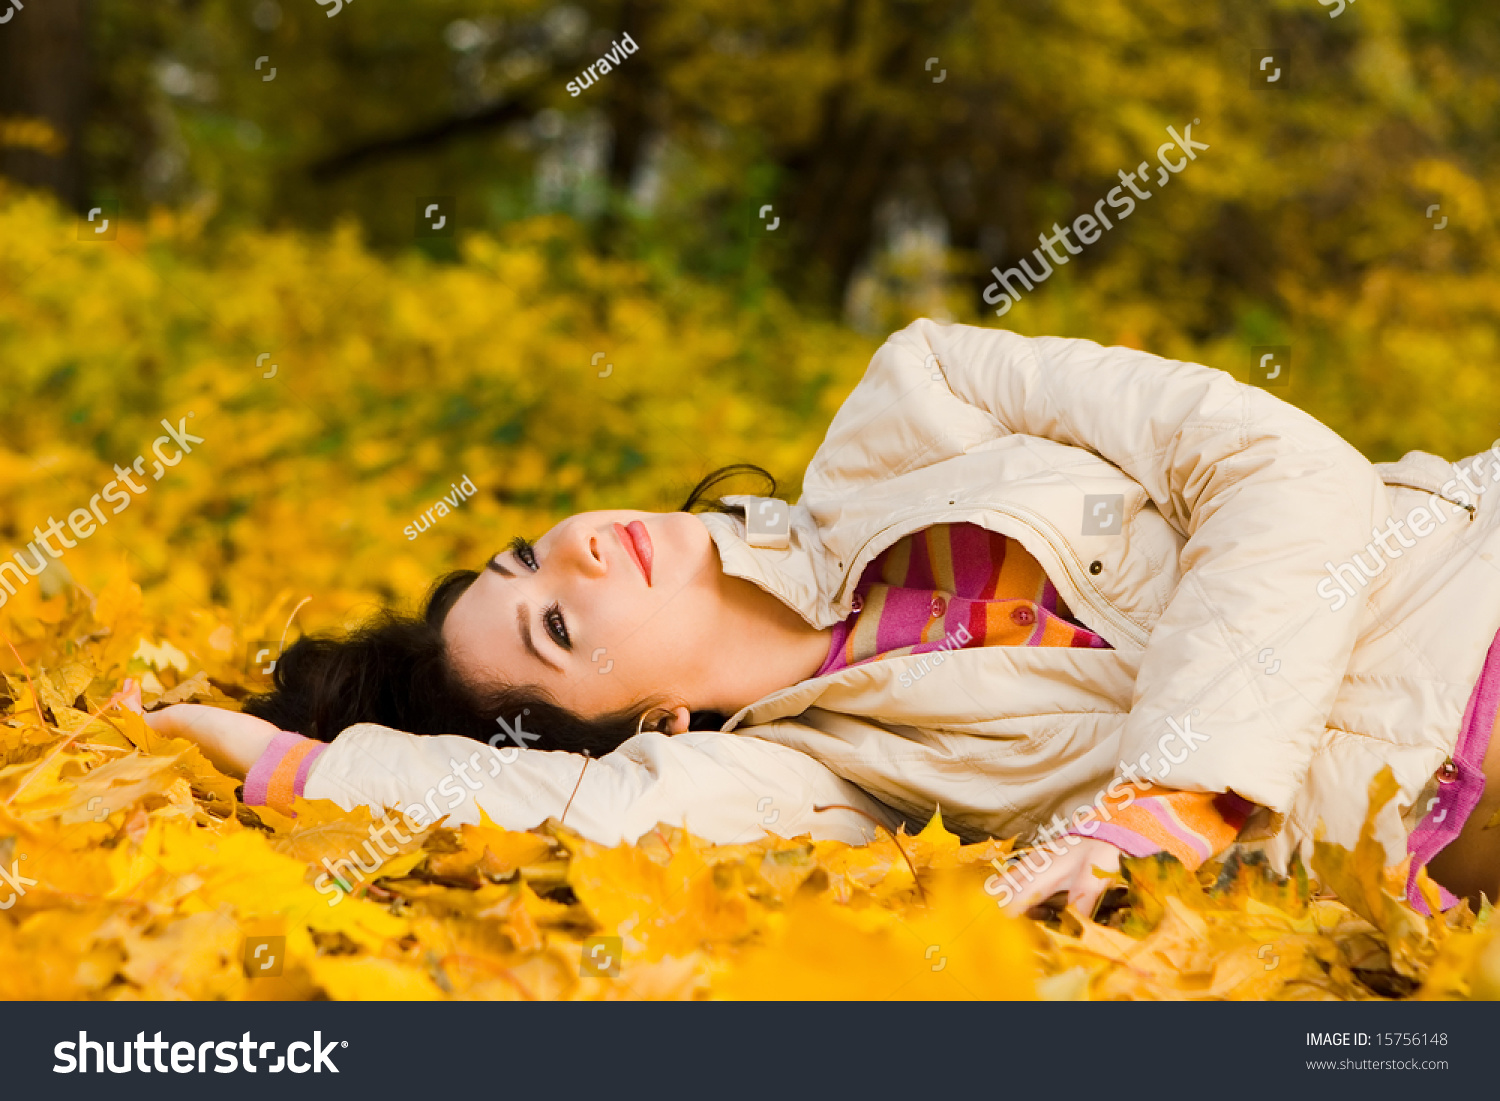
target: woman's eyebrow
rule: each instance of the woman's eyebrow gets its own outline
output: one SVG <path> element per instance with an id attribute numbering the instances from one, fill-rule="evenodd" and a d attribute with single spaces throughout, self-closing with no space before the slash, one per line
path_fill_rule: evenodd
<path id="1" fill-rule="evenodd" d="M 498 559 L 506 552 L 502 551 L 495 554 L 486 564 L 486 569 L 494 570 L 507 578 L 513 578 L 515 575 Z"/>

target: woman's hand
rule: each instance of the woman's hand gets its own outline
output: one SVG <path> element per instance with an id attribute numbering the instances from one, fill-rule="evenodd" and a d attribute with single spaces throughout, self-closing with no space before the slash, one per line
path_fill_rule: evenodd
<path id="1" fill-rule="evenodd" d="M 243 777 L 280 731 L 274 724 L 247 714 L 199 704 L 179 704 L 146 714 L 141 707 L 138 686 L 127 680 L 125 690 L 125 706 L 142 714 L 147 725 L 164 736 L 184 738 L 197 744 L 212 764 L 226 774 Z"/>
<path id="2" fill-rule="evenodd" d="M 1022 914 L 1059 892 L 1067 891 L 1069 904 L 1082 915 L 1091 917 L 1098 900 L 1110 885 L 1110 880 L 1093 874 L 1096 868 L 1113 875 L 1119 872 L 1121 850 L 1106 841 L 1077 837 L 1058 839 L 1037 849 L 1027 857 L 1027 864 L 1017 863 L 1007 879 L 1014 894 L 1004 908 L 1009 914 Z M 1030 871 L 1035 866 L 1043 864 L 1041 872 Z"/>

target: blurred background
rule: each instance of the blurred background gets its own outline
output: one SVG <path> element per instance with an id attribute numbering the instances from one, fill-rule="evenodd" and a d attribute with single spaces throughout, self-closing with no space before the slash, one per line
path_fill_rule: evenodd
<path id="1" fill-rule="evenodd" d="M 886 335 L 920 316 L 1123 344 L 1219 367 L 1253 383 L 1263 348 L 1278 349 L 1277 394 L 1324 420 L 1378 462 L 1417 447 L 1457 459 L 1500 437 L 1500 291 L 1494 197 L 1500 193 L 1500 29 L 1491 0 L 803 0 L 799 4 L 713 0 L 537 3 L 447 0 L 0 0 L 0 561 L 89 501 L 142 456 L 144 492 L 6 600 L 0 624 L 25 660 L 64 661 L 100 621 L 114 628 L 135 668 L 247 672 L 297 608 L 296 632 L 345 624 L 385 600 L 410 605 L 438 572 L 481 563 L 517 533 L 535 537 L 568 512 L 598 507 L 675 508 L 702 473 L 736 460 L 767 466 L 790 500 L 830 418 Z M 999 319 L 982 290 L 1058 224 L 1086 213 L 1132 170 L 1186 123 L 1206 150 Z M 191 415 L 192 451 L 153 478 L 153 441 Z M 444 496 L 456 503 L 409 537 Z"/>

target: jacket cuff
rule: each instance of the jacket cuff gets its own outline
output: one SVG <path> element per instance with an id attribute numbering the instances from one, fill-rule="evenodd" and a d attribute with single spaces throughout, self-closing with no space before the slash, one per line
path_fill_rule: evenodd
<path id="1" fill-rule="evenodd" d="M 1131 856 L 1140 857 L 1164 851 L 1170 853 L 1192 872 L 1233 843 L 1255 805 L 1232 793 L 1207 793 L 1177 791 L 1135 799 L 1130 805 L 1107 809 L 1091 833 L 1074 827 L 1063 834 L 1107 841 Z"/>
<path id="2" fill-rule="evenodd" d="M 295 817 L 293 809 L 295 798 L 302 795 L 313 764 L 329 746 L 290 731 L 281 731 L 272 740 L 248 772 L 245 779 L 242 802 L 250 806 L 267 806 L 280 813 Z"/>

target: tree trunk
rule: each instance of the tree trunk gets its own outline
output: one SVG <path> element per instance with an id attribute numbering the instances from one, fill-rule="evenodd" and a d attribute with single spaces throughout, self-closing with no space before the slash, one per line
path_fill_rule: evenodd
<path id="1" fill-rule="evenodd" d="M 0 18 L 8 11 L 11 17 L 0 26 L 0 172 L 22 184 L 49 189 L 69 206 L 80 210 L 86 197 L 82 140 L 89 99 L 88 0 L 22 0 L 24 7 L 17 8 L 14 0 L 0 0 Z M 44 120 L 61 141 L 40 140 L 35 121 Z"/>

